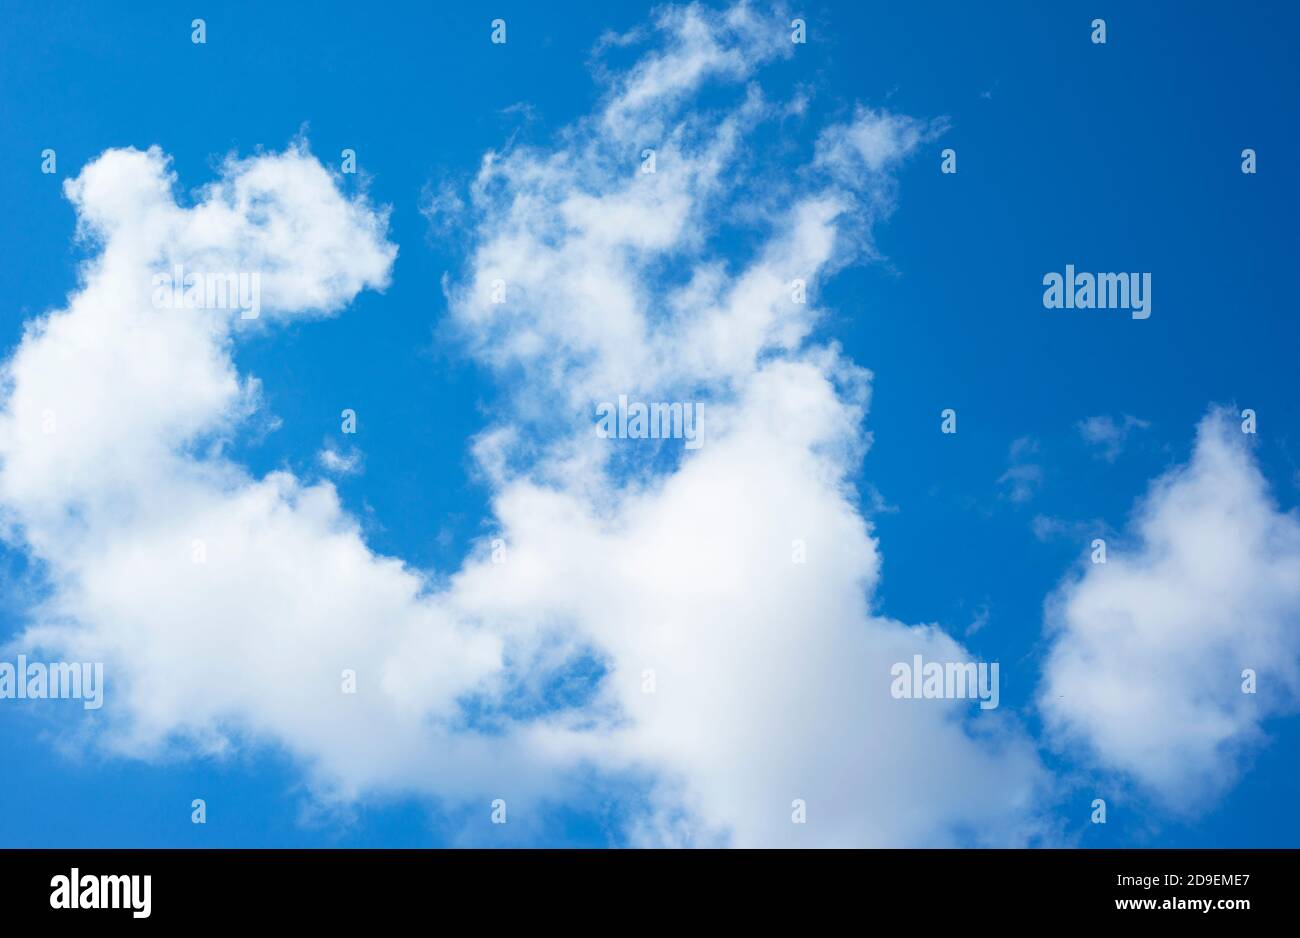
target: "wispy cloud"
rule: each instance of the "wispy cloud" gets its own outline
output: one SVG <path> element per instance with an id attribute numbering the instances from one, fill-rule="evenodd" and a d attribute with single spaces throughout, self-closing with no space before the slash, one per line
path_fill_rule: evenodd
<path id="1" fill-rule="evenodd" d="M 337 475 L 353 475 L 361 472 L 364 459 L 362 453 L 353 446 L 344 451 L 328 443 L 318 454 L 318 462 L 327 472 Z"/>
<path id="2" fill-rule="evenodd" d="M 1104 535 L 1107 530 L 1107 524 L 1101 519 L 1083 521 L 1065 519 L 1038 513 L 1031 521 L 1031 528 L 1036 538 L 1043 542 L 1065 538 L 1070 538 L 1081 541 Z"/>
<path id="3" fill-rule="evenodd" d="M 990 610 L 987 603 L 979 607 L 970 623 L 965 630 L 965 636 L 969 638 L 975 635 L 984 629 L 987 625 L 990 619 Z"/>
<path id="4" fill-rule="evenodd" d="M 1004 487 L 1003 496 L 1015 503 L 1023 503 L 1032 499 L 1042 483 L 1043 471 L 1039 464 L 1030 460 L 1039 450 L 1039 443 L 1031 437 L 1025 436 L 1012 441 L 1009 451 L 1009 468 L 998 478 L 998 483 Z"/>
<path id="5" fill-rule="evenodd" d="M 1149 428 L 1150 422 L 1126 414 L 1118 421 L 1108 415 L 1088 417 L 1075 425 L 1084 441 L 1098 449 L 1098 456 L 1108 462 L 1114 462 L 1120 454 L 1126 441 L 1133 431 Z"/>

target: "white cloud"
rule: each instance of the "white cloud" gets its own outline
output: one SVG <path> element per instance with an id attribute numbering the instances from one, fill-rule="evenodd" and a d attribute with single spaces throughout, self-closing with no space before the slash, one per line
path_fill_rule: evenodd
<path id="1" fill-rule="evenodd" d="M 97 729 L 114 751 L 150 758 L 176 743 L 220 753 L 239 740 L 280 745 L 303 760 L 320 792 L 346 796 L 388 786 L 425 789 L 424 779 L 460 749 L 442 725 L 459 716 L 453 700 L 501 668 L 502 642 L 430 598 L 422 576 L 368 550 L 328 483 L 307 487 L 285 472 L 256 479 L 221 456 L 222 444 L 257 403 L 255 379 L 237 376 L 229 352 L 240 331 L 282 318 L 335 312 L 363 287 L 384 287 L 396 251 L 384 238 L 384 215 L 359 200 L 345 200 L 327 171 L 303 149 L 228 163 L 191 208 L 176 204 L 166 158 L 158 151 L 109 150 L 66 186 L 85 232 L 100 243 L 67 307 L 33 323 L 3 370 L 7 393 L 0 416 L 0 496 L 7 530 L 41 562 L 52 589 L 14 644 L 64 658 L 105 661 L 110 685 Z M 232 311 L 154 308 L 151 275 L 176 263 L 192 270 L 261 272 L 265 320 L 246 322 Z M 357 672 L 358 694 L 341 693 L 343 670 Z"/>
<path id="2" fill-rule="evenodd" d="M 510 549 L 508 564 L 468 566 L 453 582 L 457 602 L 488 620 L 514 623 L 517 645 L 556 631 L 571 645 L 596 648 L 608 668 L 592 718 L 548 727 L 552 751 L 615 771 L 640 770 L 656 778 L 652 811 L 635 828 L 645 842 L 840 845 L 1011 842 L 1030 835 L 1043 774 L 1031 745 L 1004 713 L 972 717 L 958 701 L 894 701 L 886 679 L 892 663 L 913 657 L 965 660 L 970 655 L 935 627 L 910 627 L 875 614 L 871 599 L 879 573 L 878 549 L 847 480 L 869 442 L 862 426 L 870 377 L 831 348 L 808 345 L 819 280 L 869 246 L 869 226 L 894 207 L 892 170 L 934 131 L 934 126 L 859 107 L 850 122 L 823 130 L 799 188 L 764 205 L 760 187 L 742 188 L 752 159 L 744 139 L 758 123 L 783 113 L 751 86 L 715 117 L 678 109 L 680 94 L 645 94 L 662 76 L 654 57 L 615 87 L 640 89 L 562 136 L 556 149 L 517 148 L 486 159 L 471 200 L 479 225 L 462 279 L 448 290 L 453 312 L 476 352 L 504 375 L 529 374 L 515 412 L 485 435 L 481 450 L 499 489 L 493 508 Z M 649 475 L 628 448 L 594 436 L 593 406 L 621 392 L 657 400 L 704 399 L 709 427 L 707 444 L 665 474 Z M 710 237 L 738 199 L 750 201 L 748 221 L 759 242 L 740 262 L 712 251 Z M 721 77 L 746 77 L 731 52 L 717 49 L 727 30 L 696 34 L 698 22 L 675 14 L 662 22 L 691 25 L 668 48 L 688 43 Z M 662 135 L 655 174 L 641 174 L 621 123 L 607 118 L 633 109 Z M 809 283 L 809 303 L 793 303 L 789 286 L 796 277 Z M 808 803 L 808 825 L 790 823 L 792 799 Z M 490 284 L 499 278 L 509 286 L 506 303 L 491 303 Z M 807 543 L 807 564 L 791 562 L 796 539 Z M 654 671 L 655 693 L 643 690 L 646 670 Z"/>
<path id="3" fill-rule="evenodd" d="M 894 167 L 920 144 L 932 140 L 946 130 L 946 121 L 924 122 L 910 117 L 858 105 L 852 121 L 827 128 L 817 140 L 816 163 L 829 169 L 847 184 L 866 173 L 878 175 Z M 879 176 L 881 183 L 890 181 L 885 177 Z"/>
<path id="4" fill-rule="evenodd" d="M 716 836 L 741 845 L 947 844 L 960 841 L 959 831 L 994 843 L 1028 835 L 1040 773 L 1032 747 L 1002 715 L 970 721 L 970 709 L 958 701 L 894 701 L 886 679 L 891 665 L 917 654 L 936 660 L 968 660 L 969 654 L 935 627 L 914 628 L 872 614 L 868 601 L 880 573 L 877 546 L 844 484 L 851 441 L 858 435 L 859 403 L 835 394 L 832 362 L 785 361 L 760 370 L 723 436 L 716 436 L 677 472 L 644 490 L 622 494 L 611 476 L 594 472 L 561 489 L 520 480 L 505 486 L 495 507 L 511 549 L 509 564 L 471 568 L 455 585 L 460 602 L 499 622 L 563 623 L 566 634 L 597 646 L 610 668 L 599 699 L 611 716 L 597 726 L 554 733 L 554 748 L 613 770 L 647 768 L 657 775 L 656 810 L 637 831 L 650 842 L 711 843 Z M 790 823 L 790 803 L 805 798 L 811 815 L 807 827 Z M 791 563 L 792 540 L 807 541 L 808 563 Z M 655 693 L 644 693 L 645 670 L 654 671 Z M 690 821 L 670 823 L 685 810 Z"/>
<path id="5" fill-rule="evenodd" d="M 353 447 L 344 452 L 331 445 L 326 445 L 318 454 L 318 461 L 325 470 L 335 475 L 352 475 L 361 471 L 363 460 L 362 452 Z"/>
<path id="6" fill-rule="evenodd" d="M 1250 751 L 1264 741 L 1264 721 L 1270 716 L 1295 711 L 1300 679 L 1300 517 L 1279 511 L 1236 423 L 1227 412 L 1214 410 L 1200 423 L 1192 460 L 1157 479 L 1137 508 L 1129 544 L 1108 542 L 1107 564 L 1087 564 L 1082 574 L 1064 582 L 1048 607 L 1053 644 L 1046 663 L 1040 703 L 1049 730 L 1062 746 L 1079 746 L 1099 764 L 1135 780 L 1177 812 L 1195 808 L 1234 784 Z M 1257 671 L 1259 694 L 1242 694 L 1242 670 Z"/>
<path id="7" fill-rule="evenodd" d="M 257 479 L 223 457 L 221 444 L 258 405 L 256 381 L 235 373 L 230 347 L 247 323 L 206 312 L 153 310 L 148 275 L 159 265 L 266 272 L 267 320 L 337 311 L 361 289 L 384 287 L 394 256 L 381 211 L 341 196 L 326 170 L 302 150 L 230 163 L 190 209 L 177 205 L 162 154 L 109 150 L 68 186 L 85 228 L 103 242 L 70 306 L 34 324 L 5 369 L 9 393 L 0 416 L 0 500 L 13 530 L 47 569 L 53 591 L 18 644 L 111 665 L 102 736 L 117 751 L 150 758 L 179 744 L 216 752 L 258 742 L 284 747 L 306 767 L 317 793 L 347 799 L 381 791 L 425 793 L 451 807 L 506 796 L 517 819 L 538 799 L 561 797 L 580 768 L 650 780 L 650 804 L 628 820 L 638 842 L 842 845 L 1010 844 L 1034 834 L 1043 769 L 1012 717 L 957 701 L 892 699 L 889 668 L 897 660 L 965 660 L 970 654 L 936 627 L 896 623 L 873 609 L 879 552 L 849 481 L 869 440 L 863 428 L 870 376 L 831 347 L 810 345 L 819 280 L 869 247 L 869 226 L 893 208 L 892 169 L 931 132 L 910 119 L 860 108 L 849 123 L 827 129 L 799 180 L 765 200 L 741 167 L 753 161 L 746 135 L 780 113 L 751 82 L 728 109 L 699 113 L 685 106 L 704 81 L 747 83 L 760 62 L 789 52 L 785 25 L 741 6 L 721 14 L 669 7 L 657 20 L 664 45 L 612 80 L 601 108 L 545 149 L 514 147 L 487 156 L 466 205 L 442 198 L 473 223 L 464 275 L 447 281 L 453 313 L 473 351 L 519 389 L 511 410 L 475 440 L 507 562 L 492 563 L 486 543 L 443 585 L 369 549 L 329 483 L 310 486 L 282 471 Z M 652 471 L 627 442 L 596 439 L 592 406 L 621 392 L 705 401 L 707 445 Z M 607 672 L 589 701 L 548 711 L 545 683 L 584 656 L 595 656 Z M 760 244 L 739 260 L 713 250 L 710 238 L 741 201 Z M 658 173 L 638 173 L 640 135 L 655 129 Z M 808 824 L 790 823 L 794 798 L 808 802 Z M 340 693 L 342 670 L 357 672 L 358 694 Z M 810 302 L 792 301 L 793 279 L 807 280 Z M 59 414 L 56 434 L 40 431 L 47 408 Z M 507 303 L 491 302 L 493 280 L 506 281 Z M 807 563 L 792 563 L 793 541 L 806 544 Z M 656 693 L 643 692 L 645 670 L 655 671 Z"/>
<path id="8" fill-rule="evenodd" d="M 794 47 L 782 22 L 777 17 L 755 12 L 746 2 L 741 2 L 719 12 L 695 3 L 683 6 L 664 5 L 656 11 L 655 33 L 663 40 L 663 48 L 647 52 L 625 73 L 609 76 L 611 88 L 600 119 L 600 131 L 607 136 L 621 141 L 660 136 L 667 112 L 711 79 L 733 82 L 749 77 L 756 69 L 772 59 L 792 56 Z M 645 37 L 644 31 L 636 30 L 624 37 L 605 36 L 601 47 L 633 44 Z"/>

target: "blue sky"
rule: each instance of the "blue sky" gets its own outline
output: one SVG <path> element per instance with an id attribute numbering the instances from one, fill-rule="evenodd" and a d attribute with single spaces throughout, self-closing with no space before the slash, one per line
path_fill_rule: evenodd
<path id="1" fill-rule="evenodd" d="M 687 111 L 730 107 L 747 80 L 777 103 L 806 95 L 806 109 L 753 130 L 734 200 L 784 184 L 798 191 L 821 128 L 853 121 L 855 104 L 913 118 L 932 130 L 890 166 L 891 192 L 870 229 L 876 258 L 858 257 L 819 282 L 807 347 L 839 342 L 844 357 L 871 371 L 867 453 L 847 475 L 880 548 L 870 612 L 906 623 L 936 623 L 980 660 L 1001 662 L 1002 708 L 1016 718 L 1047 779 L 1035 811 L 1038 841 L 1097 846 L 1293 846 L 1300 838 L 1291 782 L 1300 766 L 1300 724 L 1285 699 L 1260 725 L 1266 735 L 1228 758 L 1240 777 L 1184 812 L 1167 795 L 1073 745 L 1056 746 L 1035 703 L 1052 639 L 1044 631 L 1044 600 L 1085 565 L 1092 536 L 1135 546 L 1128 519 L 1153 479 L 1191 459 L 1197 426 L 1213 404 L 1257 411 L 1260 431 L 1247 445 L 1282 516 L 1295 509 L 1300 478 L 1290 277 L 1296 182 L 1285 163 L 1295 146 L 1297 66 L 1288 41 L 1298 23 L 1288 5 L 1174 5 L 829 3 L 805 11 L 809 41 L 740 80 L 691 88 Z M 325 477 L 316 456 L 323 446 L 356 445 L 364 469 L 332 480 L 370 550 L 424 572 L 435 593 L 499 527 L 491 500 L 501 489 L 473 464 L 471 440 L 500 423 L 537 430 L 516 399 L 537 373 L 498 366 L 464 335 L 456 284 L 470 281 L 492 206 L 431 222 L 429 204 L 443 190 L 464 194 L 489 149 L 563 150 L 563 129 L 598 110 L 612 74 L 669 41 L 653 32 L 592 57 L 601 36 L 646 26 L 646 4 L 315 5 L 310 14 L 266 4 L 210 2 L 190 12 L 164 4 L 12 4 L 0 29 L 0 116 L 6 133 L 0 189 L 9 217 L 0 272 L 0 344 L 9 358 L 29 320 L 63 307 L 95 245 L 73 240 L 78 216 L 60 187 L 109 148 L 158 146 L 170 159 L 182 205 L 219 175 L 222 158 L 281 152 L 301 135 L 317 159 L 336 170 L 341 149 L 355 147 L 360 174 L 334 177 L 341 195 L 388 208 L 386 241 L 398 247 L 386 288 L 355 290 L 336 315 L 288 320 L 232 344 L 233 367 L 262 381 L 258 412 L 230 436 L 226 456 L 255 479 L 283 469 L 310 483 Z M 455 844 L 619 845 L 639 841 L 633 823 L 655 796 L 653 754 L 603 771 L 584 761 L 567 771 L 566 795 L 541 798 L 527 822 L 502 831 L 473 822 L 492 793 L 374 791 L 322 808 L 310 748 L 269 732 L 245 734 L 220 758 L 177 744 L 138 759 L 68 725 L 76 705 L 41 710 L 0 701 L 0 843 L 6 846 L 435 846 Z M 1042 276 L 1069 263 L 1088 271 L 1151 271 L 1153 316 L 1043 309 Z M 0 636 L 16 640 L 31 623 L 34 598 L 55 593 L 19 537 L 4 548 Z M 708 241 L 730 273 L 752 255 L 750 233 L 736 215 Z M 1080 435 L 1079 421 L 1139 419 L 1112 461 Z M 591 632 L 559 673 L 580 688 L 601 679 L 583 655 L 602 644 Z M 1295 653 L 1300 609 L 1280 603 L 1278 650 Z M 1037 466 L 1022 500 L 1001 477 L 1015 464 Z M 340 436 L 341 408 L 358 412 L 356 441 Z M 207 44 L 189 42 L 190 15 L 206 17 Z M 957 409 L 959 433 L 939 434 L 939 411 Z M 207 799 L 209 824 L 190 824 L 189 801 Z M 1092 798 L 1108 799 L 1108 823 L 1088 823 Z M 1152 662 L 1134 658 L 1115 666 L 1138 681 Z M 568 706 L 554 682 L 538 693 L 544 706 Z M 958 174 L 939 173 L 942 148 L 957 150 Z M 1090 43 L 1090 21 L 1106 17 L 1107 44 Z M 58 174 L 38 172 L 44 148 L 57 150 Z M 1258 151 L 1258 174 L 1239 171 L 1244 147 Z M 490 43 L 492 18 L 507 20 L 508 42 Z M 1005 818 L 991 832 L 957 842 L 999 840 Z"/>

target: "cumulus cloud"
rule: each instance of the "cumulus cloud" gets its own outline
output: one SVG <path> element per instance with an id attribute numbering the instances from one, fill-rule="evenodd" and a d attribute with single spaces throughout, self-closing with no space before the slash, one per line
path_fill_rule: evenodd
<path id="1" fill-rule="evenodd" d="M 168 161 L 159 150 L 108 150 L 66 185 L 84 235 L 98 245 L 67 308 L 35 320 L 4 367 L 5 399 L 0 415 L 0 502 L 9 537 L 37 558 L 51 588 L 14 645 L 50 656 L 106 662 L 110 696 L 94 727 L 111 750 L 151 758 L 178 743 L 203 752 L 223 752 L 239 740 L 280 745 L 301 758 L 320 790 L 343 796 L 425 775 L 452 752 L 430 727 L 459 717 L 453 701 L 501 665 L 501 642 L 430 599 L 424 577 L 368 549 L 328 483 L 308 487 L 282 471 L 257 479 L 222 456 L 223 445 L 258 403 L 256 379 L 235 373 L 231 344 L 245 331 L 287 318 L 335 313 L 361 289 L 385 287 L 396 249 L 384 239 L 384 212 L 341 196 L 328 171 L 300 146 L 283 153 L 230 161 L 190 207 L 178 204 Z M 229 309 L 166 309 L 154 304 L 153 276 L 178 264 L 191 271 L 256 272 L 262 276 L 264 319 L 248 322 Z M 355 671 L 362 693 L 342 694 L 343 671 Z"/>
<path id="2" fill-rule="evenodd" d="M 1300 684 L 1300 517 L 1278 509 L 1246 443 L 1247 439 L 1229 413 L 1214 409 L 1200 422 L 1191 460 L 1157 479 L 1139 503 L 1127 539 L 1108 544 L 1106 564 L 1088 564 L 1083 573 L 1066 580 L 1048 605 L 1052 644 L 1045 666 L 1040 703 L 1049 731 L 1062 746 L 1078 747 L 1098 764 L 1134 780 L 1175 811 L 1193 810 L 1231 786 L 1265 736 L 1264 724 L 1268 717 L 1295 711 Z M 1257 673 L 1258 694 L 1243 694 L 1244 669 Z"/>
<path id="3" fill-rule="evenodd" d="M 179 746 L 211 753 L 265 742 L 293 753 L 320 795 L 348 800 L 377 792 L 417 792 L 453 806 L 507 796 L 515 821 L 542 800 L 561 798 L 583 773 L 640 781 L 646 796 L 629 803 L 624 836 L 641 843 L 772 845 L 928 845 L 1017 842 L 1035 836 L 1043 768 L 1013 717 L 959 700 L 895 700 L 888 694 L 895 661 L 968 661 L 972 655 L 936 627 L 895 622 L 874 608 L 880 553 L 850 480 L 866 447 L 870 374 L 810 335 L 820 316 L 816 287 L 840 265 L 870 254 L 870 228 L 894 208 L 896 168 L 936 127 L 864 107 L 820 133 L 797 180 L 772 187 L 749 141 L 762 122 L 786 114 L 754 82 L 761 63 L 790 53 L 784 23 L 742 5 L 716 14 L 695 6 L 660 11 L 654 28 L 625 39 L 652 45 L 628 70 L 604 74 L 599 107 L 543 147 L 512 146 L 487 154 L 465 200 L 440 198 L 458 214 L 465 266 L 445 281 L 451 315 L 469 349 L 517 391 L 508 409 L 471 444 L 491 490 L 496 545 L 485 542 L 450 576 L 436 579 L 371 550 L 328 482 L 310 485 L 283 471 L 256 478 L 222 454 L 259 405 L 256 379 L 235 372 L 231 344 L 284 318 L 338 313 L 362 288 L 383 289 L 394 257 L 382 210 L 340 194 L 333 178 L 303 148 L 228 163 L 191 206 L 178 203 L 166 158 L 157 151 L 107 151 L 67 187 L 86 235 L 100 245 L 68 307 L 35 321 L 6 365 L 0 428 L 0 500 L 10 536 L 40 560 L 52 588 L 16 645 L 109 664 L 111 700 L 95 728 L 113 750 L 149 759 Z M 264 319 L 152 306 L 150 274 L 178 263 L 195 270 L 264 271 Z M 600 440 L 593 431 L 594 405 L 618 396 L 703 403 L 709 429 L 701 450 L 673 450 L 677 441 Z M 719 246 L 719 229 L 742 214 L 754 241 L 739 253 Z M 707 82 L 730 97 L 706 110 L 691 106 Z M 656 172 L 640 172 L 645 136 L 656 142 Z M 794 800 L 806 802 L 807 824 L 790 823 Z M 357 693 L 340 692 L 342 673 L 355 675 Z"/>
<path id="4" fill-rule="evenodd" d="M 848 479 L 865 449 L 870 375 L 830 347 L 806 341 L 819 317 L 815 287 L 841 264 L 868 254 L 869 228 L 894 208 L 894 170 L 934 131 L 935 125 L 865 108 L 819 133 L 797 189 L 745 185 L 764 170 L 747 143 L 761 123 L 786 113 L 751 83 L 735 90 L 731 107 L 702 114 L 682 106 L 680 85 L 664 84 L 658 61 L 685 44 L 715 80 L 738 82 L 769 50 L 770 34 L 732 26 L 740 8 L 719 22 L 699 10 L 660 18 L 660 30 L 682 30 L 620 83 L 605 110 L 561 133 L 552 148 L 521 147 L 487 155 L 469 201 L 477 226 L 463 272 L 447 286 L 451 309 L 471 348 L 504 375 L 524 372 L 527 398 L 482 437 L 481 451 L 498 488 L 493 508 L 510 549 L 508 564 L 468 566 L 454 581 L 457 600 L 493 621 L 516 623 L 514 642 L 549 630 L 600 656 L 606 670 L 591 708 L 601 720 L 547 728 L 552 749 L 612 771 L 645 771 L 654 779 L 650 807 L 632 828 L 642 842 L 842 845 L 1007 842 L 1030 836 L 1042 772 L 1032 747 L 1012 720 L 991 711 L 974 720 L 960 701 L 894 701 L 884 678 L 897 660 L 968 660 L 971 655 L 935 627 L 909 626 L 878 615 L 871 600 L 879 574 L 879 551 Z M 653 400 L 701 400 L 708 415 L 708 442 L 695 453 L 672 452 L 667 471 L 648 448 L 595 437 L 593 408 L 621 394 Z M 754 244 L 740 259 L 718 251 L 711 236 L 742 200 Z M 632 111 L 659 135 L 654 173 L 643 173 L 621 117 Z M 790 823 L 795 798 L 808 804 L 808 825 Z M 795 300 L 794 282 L 806 284 L 808 302 Z M 692 87 L 703 66 L 682 72 Z"/>
<path id="5" fill-rule="evenodd" d="M 507 565 L 469 570 L 456 586 L 461 601 L 498 621 L 565 623 L 565 632 L 595 645 L 609 669 L 598 699 L 611 718 L 592 728 L 555 734 L 554 746 L 614 771 L 641 767 L 655 774 L 654 812 L 639 821 L 635 832 L 649 843 L 772 845 L 951 844 L 973 837 L 1002 843 L 1029 836 L 1038 773 L 1035 754 L 1012 722 L 991 711 L 972 729 L 965 702 L 892 700 L 885 677 L 893 663 L 921 654 L 928 660 L 969 660 L 971 655 L 935 627 L 912 627 L 872 614 L 869 600 L 879 576 L 878 548 L 845 485 L 844 435 L 857 434 L 858 405 L 838 396 L 826 372 L 810 362 L 772 363 L 757 374 L 727 433 L 712 440 L 676 472 L 642 491 L 620 492 L 615 477 L 593 472 L 563 488 L 521 480 L 504 487 L 496 509 L 512 550 Z M 806 827 L 790 823 L 791 802 L 802 797 L 812 813 Z M 806 543 L 807 564 L 792 563 L 792 543 Z"/>

